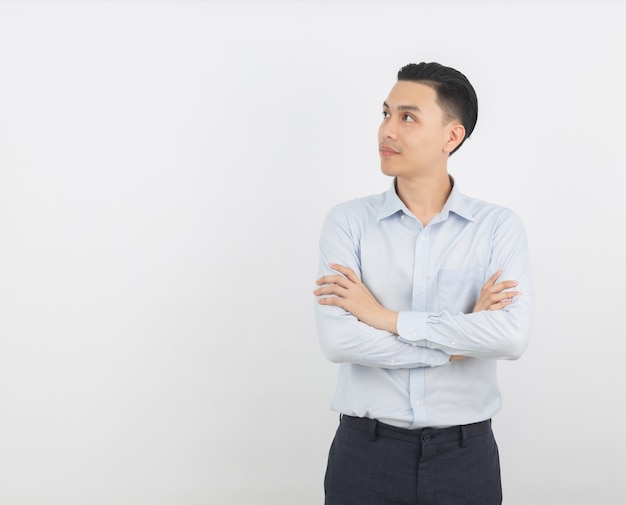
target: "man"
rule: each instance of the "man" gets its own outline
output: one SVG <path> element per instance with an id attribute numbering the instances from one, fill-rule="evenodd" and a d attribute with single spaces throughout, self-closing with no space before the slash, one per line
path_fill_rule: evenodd
<path id="1" fill-rule="evenodd" d="M 517 359 L 526 348 L 530 334 L 533 309 L 532 283 L 525 231 L 518 217 L 510 210 L 462 195 L 447 171 L 447 161 L 473 131 L 477 118 L 477 99 L 473 87 L 462 73 L 436 63 L 409 64 L 399 71 L 398 80 L 383 103 L 383 117 L 378 136 L 382 172 L 395 179 L 387 192 L 346 202 L 331 209 L 323 226 L 320 242 L 320 277 L 316 283 L 316 320 L 322 350 L 328 359 L 341 365 L 332 408 L 342 416 L 330 451 L 325 481 L 326 505 L 410 504 L 489 505 L 502 503 L 498 450 L 491 429 L 491 419 L 501 406 L 496 374 L 497 359 Z"/>

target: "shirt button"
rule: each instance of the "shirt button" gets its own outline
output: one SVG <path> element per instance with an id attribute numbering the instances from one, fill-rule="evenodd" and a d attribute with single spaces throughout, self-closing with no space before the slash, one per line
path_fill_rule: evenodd
<path id="1" fill-rule="evenodd" d="M 434 363 L 435 361 L 435 360 L 434 356 L 430 356 L 429 358 L 429 362 Z"/>
<path id="2" fill-rule="evenodd" d="M 415 400 L 414 402 L 415 406 L 419 406 L 420 405 L 420 401 L 419 400 Z"/>
<path id="3" fill-rule="evenodd" d="M 456 347 L 456 342 L 452 341 L 454 342 L 451 342 L 451 346 L 454 347 Z"/>
<path id="4" fill-rule="evenodd" d="M 411 334 L 413 338 L 417 338 L 418 337 L 418 333 L 416 332 L 412 332 L 412 334 Z"/>
<path id="5" fill-rule="evenodd" d="M 411 345 L 414 347 L 418 346 L 417 345 L 416 341 L 415 343 L 414 341 Z"/>
<path id="6" fill-rule="evenodd" d="M 425 240 L 425 236 L 421 235 L 420 238 L 421 241 L 424 241 Z"/>
<path id="7" fill-rule="evenodd" d="M 417 280 L 421 282 L 422 280 L 423 282 L 423 276 L 419 275 L 417 278 Z"/>

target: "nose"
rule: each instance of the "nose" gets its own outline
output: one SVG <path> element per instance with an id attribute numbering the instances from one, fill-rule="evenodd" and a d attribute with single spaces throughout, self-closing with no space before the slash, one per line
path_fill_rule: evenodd
<path id="1" fill-rule="evenodd" d="M 391 118 L 383 119 L 383 120 L 379 128 L 379 137 L 381 141 L 386 139 L 397 140 L 397 133 L 395 125 Z"/>

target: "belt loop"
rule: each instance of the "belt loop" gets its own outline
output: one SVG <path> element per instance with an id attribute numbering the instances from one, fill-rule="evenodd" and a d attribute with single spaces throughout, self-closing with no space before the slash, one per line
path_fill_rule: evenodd
<path id="1" fill-rule="evenodd" d="M 467 433 L 465 424 L 464 426 L 463 424 L 461 427 L 460 425 L 461 438 L 461 442 L 460 447 L 465 449 L 466 445 Z"/>
<path id="2" fill-rule="evenodd" d="M 372 419 L 368 430 L 369 440 L 374 443 L 377 439 L 377 433 L 376 431 L 378 422 L 376 419 Z"/>

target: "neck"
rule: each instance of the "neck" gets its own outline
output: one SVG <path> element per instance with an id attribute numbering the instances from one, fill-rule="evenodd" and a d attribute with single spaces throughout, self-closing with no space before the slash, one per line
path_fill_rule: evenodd
<path id="1" fill-rule="evenodd" d="M 398 196 L 412 214 L 421 221 L 425 227 L 434 216 L 442 210 L 449 196 L 452 189 L 452 182 L 447 172 L 443 172 L 436 177 L 428 176 L 406 179 L 408 178 L 397 177 L 395 183 Z"/>

